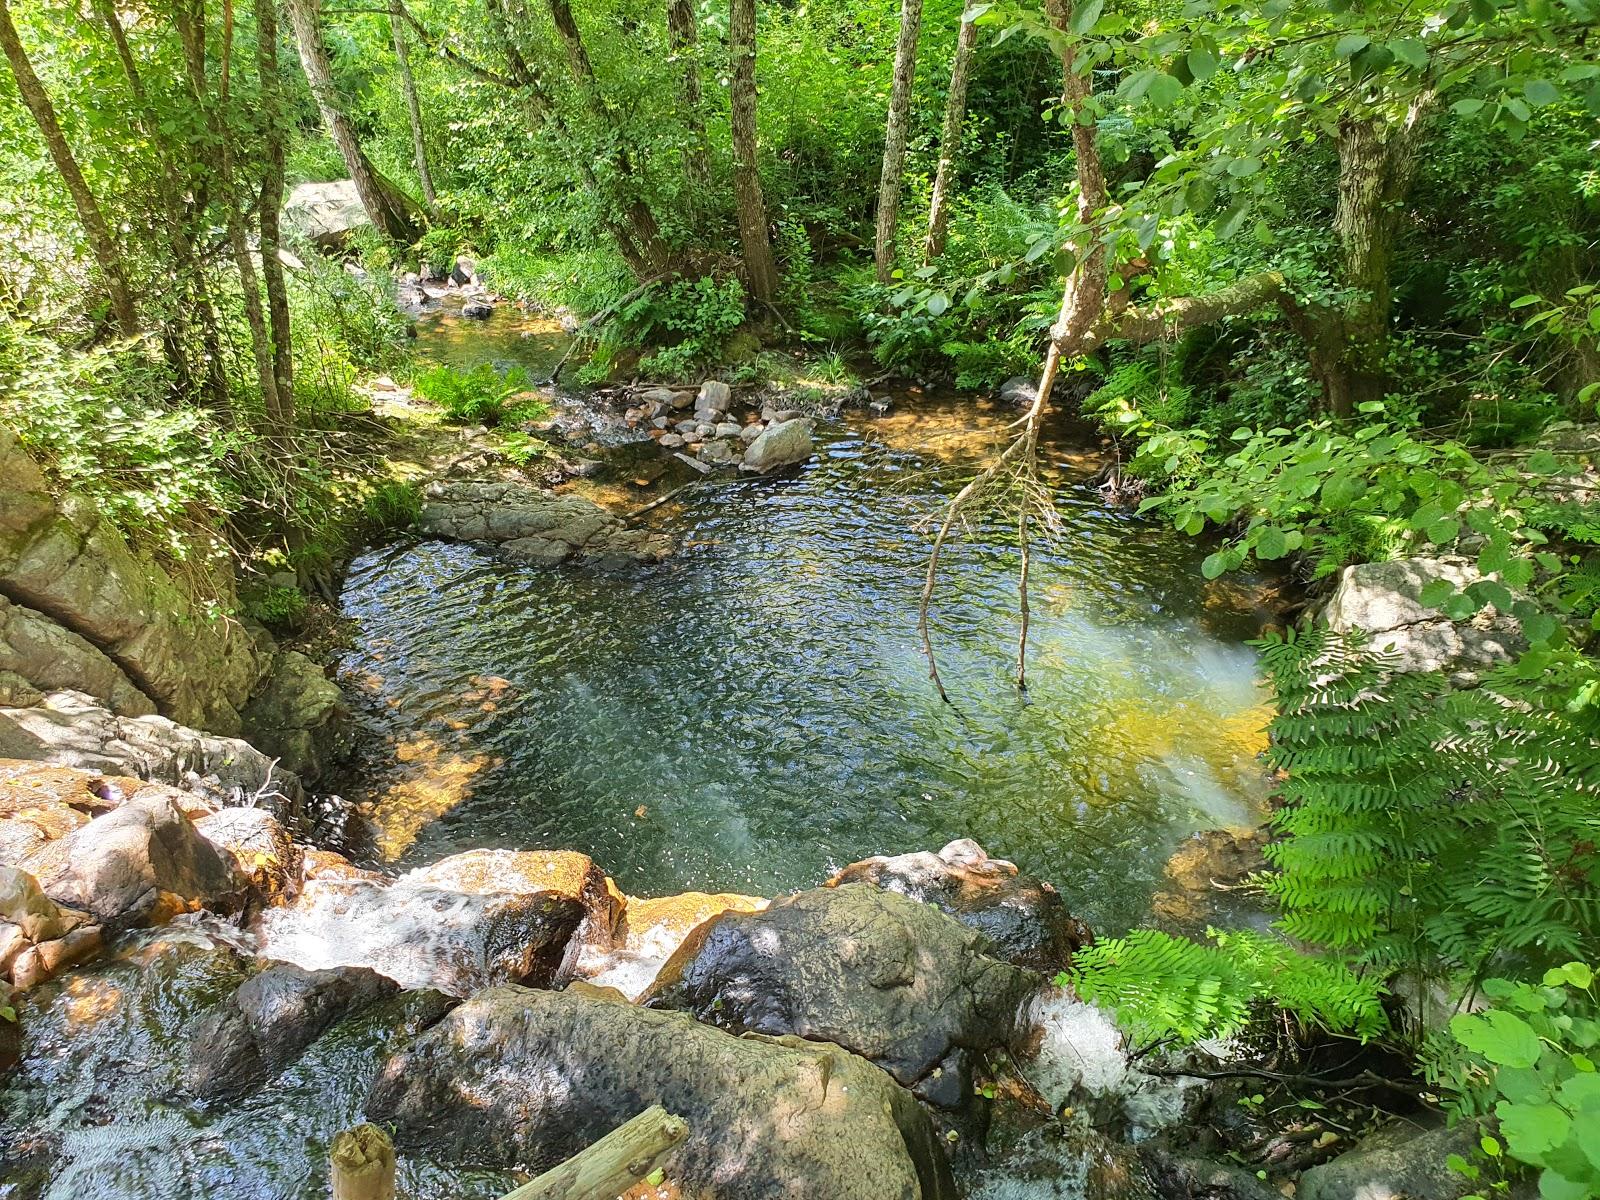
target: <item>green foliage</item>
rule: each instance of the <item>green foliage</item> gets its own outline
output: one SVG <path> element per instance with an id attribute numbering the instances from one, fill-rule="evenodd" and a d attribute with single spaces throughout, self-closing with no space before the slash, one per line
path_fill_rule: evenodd
<path id="1" fill-rule="evenodd" d="M 708 276 L 693 280 L 678 281 L 651 299 L 647 307 L 633 315 L 628 323 L 640 340 L 659 338 L 668 343 L 644 359 L 639 366 L 647 374 L 669 379 L 687 379 L 694 369 L 713 364 L 721 353 L 729 335 L 746 319 L 744 290 L 736 278 L 718 279 Z"/>
<path id="2" fill-rule="evenodd" d="M 526 432 L 518 430 L 504 433 L 497 438 L 497 447 L 502 455 L 517 466 L 524 466 L 531 462 L 551 454 L 552 450 L 548 443 Z"/>
<path id="3" fill-rule="evenodd" d="M 490 363 L 481 363 L 467 371 L 443 365 L 436 365 L 418 374 L 412 384 L 418 395 L 443 409 L 448 419 L 469 424 L 481 424 L 492 427 L 515 421 L 514 411 L 526 406 L 508 406 L 507 401 L 527 391 L 530 384 L 525 372 L 515 367 L 503 372 Z"/>
<path id="4" fill-rule="evenodd" d="M 245 615 L 274 629 L 283 630 L 296 628 L 305 614 L 308 599 L 297 587 L 278 586 L 266 586 L 246 593 L 242 598 Z"/>
<path id="5" fill-rule="evenodd" d="M 458 256 L 471 247 L 471 240 L 463 230 L 447 227 L 437 227 L 427 231 L 413 247 L 419 266 L 427 268 L 438 278 L 446 275 L 455 267 Z"/>
<path id="6" fill-rule="evenodd" d="M 365 521 L 373 533 L 406 530 L 415 525 L 421 510 L 421 494 L 414 484 L 396 480 L 385 480 L 378 483 L 362 500 L 362 510 Z"/>
<path id="7" fill-rule="evenodd" d="M 1174 1038 L 1185 1043 L 1229 1036 L 1242 1029 L 1260 1003 L 1272 1003 L 1309 1025 L 1367 1040 L 1386 1030 L 1380 984 L 1335 962 L 1301 953 L 1279 939 L 1248 931 L 1207 933 L 1216 945 L 1206 945 L 1152 930 L 1136 930 L 1124 938 L 1101 939 L 1075 954 L 1071 969 L 1059 979 L 1083 999 L 1108 1006 L 1131 1033 L 1146 1041 Z"/>
<path id="8" fill-rule="evenodd" d="M 1484 1012 L 1456 1014 L 1448 1028 L 1454 1047 L 1438 1055 L 1431 1065 L 1434 1077 L 1456 1095 L 1455 1111 L 1462 1116 L 1493 1113 L 1501 1138 L 1482 1138 L 1483 1153 L 1494 1159 L 1504 1154 L 1539 1171 L 1539 1195 L 1547 1200 L 1579 1200 L 1600 1195 L 1600 1143 L 1594 1135 L 1600 1127 L 1600 1078 L 1595 1061 L 1600 1045 L 1600 1010 L 1592 967 L 1576 960 L 1547 970 L 1537 983 L 1496 978 L 1486 979 L 1482 990 L 1492 1003 Z M 1459 1163 L 1458 1169 L 1475 1179 L 1478 1169 Z"/>
<path id="9" fill-rule="evenodd" d="M 1195 399 L 1192 388 L 1181 382 L 1181 371 L 1176 363 L 1170 372 L 1162 359 L 1153 355 L 1131 358 L 1109 373 L 1103 384 L 1083 400 L 1083 411 L 1113 426 L 1128 424 L 1123 414 L 1137 414 L 1139 421 L 1150 422 L 1151 428 L 1187 424 L 1194 415 Z M 1155 463 L 1153 457 L 1144 456 L 1135 460 L 1134 471 L 1146 470 Z"/>

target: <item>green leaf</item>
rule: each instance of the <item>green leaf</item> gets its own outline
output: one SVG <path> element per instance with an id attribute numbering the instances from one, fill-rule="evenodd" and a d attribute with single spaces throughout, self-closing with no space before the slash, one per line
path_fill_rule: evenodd
<path id="1" fill-rule="evenodd" d="M 1419 602 L 1427 607 L 1438 607 L 1456 593 L 1456 586 L 1450 579 L 1432 579 L 1424 584 L 1419 593 Z"/>
<path id="2" fill-rule="evenodd" d="M 1263 162 L 1258 158 L 1251 156 L 1250 157 L 1236 158 L 1229 162 L 1227 170 L 1230 175 L 1236 177 L 1247 177 L 1260 171 Z"/>
<path id="3" fill-rule="evenodd" d="M 1427 66 L 1429 59 L 1427 48 L 1418 38 L 1400 38 L 1388 42 L 1387 46 L 1397 60 L 1412 68 L 1420 70 Z"/>
<path id="4" fill-rule="evenodd" d="M 1564 1143 L 1571 1132 L 1571 1118 L 1555 1104 L 1521 1105 L 1501 1101 L 1496 1106 L 1496 1113 L 1500 1121 L 1500 1131 L 1513 1155 L 1526 1161 L 1531 1156 L 1538 1156 Z"/>
<path id="5" fill-rule="evenodd" d="M 1189 71 L 1195 80 L 1203 81 L 1215 73 L 1219 65 L 1216 55 L 1207 49 L 1200 48 L 1189 51 L 1186 59 Z"/>
<path id="6" fill-rule="evenodd" d="M 1371 44 L 1371 39 L 1360 33 L 1351 33 L 1340 38 L 1336 43 L 1334 49 L 1335 55 L 1340 58 L 1351 58 Z"/>
<path id="7" fill-rule="evenodd" d="M 1426 531 L 1428 539 L 1436 545 L 1443 545 L 1454 541 L 1460 533 L 1460 522 L 1453 518 L 1445 518 L 1430 523 Z"/>
<path id="8" fill-rule="evenodd" d="M 1168 108 L 1179 99 L 1184 89 L 1182 83 L 1174 76 L 1161 72 L 1149 83 L 1147 95 L 1152 105 L 1158 108 Z"/>
<path id="9" fill-rule="evenodd" d="M 1556 637 L 1560 630 L 1560 626 L 1556 618 L 1546 613 L 1535 613 L 1521 621 L 1523 632 L 1530 642 L 1537 645 L 1545 643 Z"/>
<path id="10" fill-rule="evenodd" d="M 1486 101 L 1479 98 L 1465 98 L 1454 103 L 1451 107 L 1452 112 L 1460 116 L 1473 116 L 1485 107 Z"/>
<path id="11" fill-rule="evenodd" d="M 928 312 L 937 318 L 949 309 L 951 301 L 948 295 L 941 291 L 933 293 L 928 299 L 926 305 Z"/>
<path id="12" fill-rule="evenodd" d="M 1208 580 L 1213 580 L 1219 577 L 1229 569 L 1229 555 L 1227 551 L 1217 551 L 1207 556 L 1202 562 L 1201 571 L 1204 578 Z"/>
<path id="13" fill-rule="evenodd" d="M 1459 1014 L 1450 1021 L 1449 1029 L 1459 1043 L 1469 1050 L 1496 1064 L 1515 1067 L 1531 1067 L 1538 1061 L 1543 1045 L 1533 1029 L 1522 1019 L 1514 1014 L 1497 1009 L 1491 1009 L 1481 1014 Z"/>
<path id="14" fill-rule="evenodd" d="M 1104 0 L 1090 0 L 1085 4 L 1074 7 L 1070 25 L 1071 31 L 1081 36 L 1087 34 L 1097 23 L 1104 9 Z"/>
<path id="15" fill-rule="evenodd" d="M 1545 106 L 1559 101 L 1561 97 L 1560 90 L 1548 80 L 1542 79 L 1530 79 L 1524 83 L 1523 93 L 1528 102 L 1536 106 Z"/>
<path id="16" fill-rule="evenodd" d="M 1322 501 L 1328 508 L 1337 510 L 1347 508 L 1362 496 L 1367 490 L 1367 484 L 1358 477 L 1346 474 L 1339 474 L 1329 477 L 1320 490 Z"/>
<path id="17" fill-rule="evenodd" d="M 1280 559 L 1288 552 L 1287 538 L 1284 531 L 1275 526 L 1265 526 L 1258 532 L 1255 543 L 1255 553 L 1259 559 L 1270 561 Z"/>

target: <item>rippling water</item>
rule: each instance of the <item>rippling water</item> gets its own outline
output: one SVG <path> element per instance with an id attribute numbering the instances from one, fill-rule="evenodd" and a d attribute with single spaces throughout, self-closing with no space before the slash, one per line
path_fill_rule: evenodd
<path id="1" fill-rule="evenodd" d="M 823 452 L 794 479 L 708 482 L 661 516 L 686 542 L 667 565 L 619 573 L 515 566 L 474 547 L 427 542 L 374 552 L 355 563 L 343 601 L 361 631 L 341 670 L 378 742 L 361 769 L 359 792 L 377 813 L 385 856 L 410 866 L 473 846 L 576 848 L 588 852 L 632 894 L 658 894 L 692 888 L 770 893 L 817 883 L 830 869 L 867 855 L 931 848 L 965 835 L 1057 883 L 1076 909 L 1106 928 L 1139 919 L 1172 848 L 1187 831 L 1248 823 L 1258 807 L 1261 733 L 1267 714 L 1245 638 L 1259 627 L 1248 590 L 1202 583 L 1197 545 L 1103 501 L 1085 482 L 1093 461 L 1063 439 L 1048 469 L 1064 531 L 1035 554 L 1030 692 L 1022 698 L 1011 683 L 1016 632 L 1014 554 L 1002 529 L 984 526 L 950 557 L 938 591 L 933 630 L 953 706 L 939 702 L 921 655 L 914 621 L 933 514 L 1012 415 L 966 402 L 923 402 L 890 418 L 822 426 Z"/>

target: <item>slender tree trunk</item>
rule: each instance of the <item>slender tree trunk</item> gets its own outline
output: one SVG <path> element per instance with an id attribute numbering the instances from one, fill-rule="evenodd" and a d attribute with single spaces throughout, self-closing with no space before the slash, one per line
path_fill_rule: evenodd
<path id="1" fill-rule="evenodd" d="M 887 115 L 885 142 L 876 222 L 875 263 L 878 281 L 886 282 L 890 279 L 894 258 L 899 207 L 922 10 L 922 0 L 902 0 L 900 25 L 896 51 L 892 91 Z"/>
<path id="2" fill-rule="evenodd" d="M 942 255 L 948 231 L 950 193 L 953 186 L 956 158 L 959 153 L 966 108 L 966 98 L 978 32 L 975 22 L 963 19 L 954 56 L 940 143 L 940 154 L 931 199 L 929 223 L 923 249 L 923 263 L 931 263 Z"/>
<path id="3" fill-rule="evenodd" d="M 425 205 L 430 217 L 437 217 L 437 198 L 430 169 L 418 95 L 410 65 L 409 54 L 401 13 L 401 0 L 391 0 L 390 22 L 397 67 L 406 103 L 411 131 L 415 165 Z"/>
<path id="4" fill-rule="evenodd" d="M 414 231 L 408 217 L 394 201 L 362 150 L 353 124 L 343 109 L 335 87 L 331 63 L 320 30 L 321 0 L 286 0 L 303 69 L 325 126 L 350 174 L 363 207 L 377 229 L 387 237 L 407 241 Z"/>
<path id="5" fill-rule="evenodd" d="M 698 41 L 693 0 L 667 0 L 667 22 L 670 50 L 680 64 L 684 117 L 690 133 L 691 145 L 687 158 L 687 173 L 691 191 L 702 192 L 709 187 L 710 177 L 708 145 L 704 120 L 701 82 L 696 54 Z"/>
<path id="6" fill-rule="evenodd" d="M 277 0 L 255 0 L 258 88 L 264 117 L 263 176 L 258 214 L 259 238 L 279 420 L 288 428 L 294 425 L 293 359 L 291 318 L 281 252 L 281 216 L 285 187 L 285 143 L 287 126 L 284 118 L 278 58 Z"/>
<path id="7" fill-rule="evenodd" d="M 68 145 L 51 100 L 28 59 L 11 16 L 7 0 L 0 0 L 0 46 L 8 59 L 22 99 L 38 127 L 50 155 L 68 191 L 108 291 L 113 316 L 120 331 L 127 336 L 137 332 L 139 323 L 122 255 L 101 210 Z"/>
<path id="8" fill-rule="evenodd" d="M 755 0 L 731 0 L 729 38 L 732 67 L 730 89 L 735 201 L 747 285 L 755 299 L 769 303 L 776 293 L 777 277 L 760 180 L 757 145 L 755 62 L 756 58 L 756 23 Z"/>

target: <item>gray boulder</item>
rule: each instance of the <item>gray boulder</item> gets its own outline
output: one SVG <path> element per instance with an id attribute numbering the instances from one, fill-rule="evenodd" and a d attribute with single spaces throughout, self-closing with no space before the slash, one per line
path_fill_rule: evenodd
<path id="1" fill-rule="evenodd" d="M 1370 635 L 1370 645 L 1377 650 L 1388 650 L 1397 660 L 1401 672 L 1448 672 L 1468 681 L 1482 669 L 1513 660 L 1526 646 L 1516 619 L 1487 606 L 1469 621 L 1455 622 L 1439 610 L 1421 603 L 1421 589 L 1434 580 L 1449 580 L 1459 591 L 1482 578 L 1471 560 L 1457 557 L 1406 559 L 1346 566 L 1318 619 L 1335 632 L 1361 631 Z"/>
<path id="2" fill-rule="evenodd" d="M 461 310 L 461 315 L 465 318 L 475 320 L 486 320 L 493 314 L 494 306 L 491 302 L 475 299 L 464 303 Z"/>
<path id="3" fill-rule="evenodd" d="M 999 397 L 1002 402 L 1020 408 L 1031 407 L 1037 396 L 1037 382 L 1028 376 L 1015 376 L 1005 381 L 1000 387 Z"/>
<path id="4" fill-rule="evenodd" d="M 987 940 L 934 907 L 864 883 L 849 883 L 776 899 L 762 912 L 727 912 L 693 932 L 666 963 L 644 999 L 649 1006 L 687 1011 L 700 1020 L 732 1031 L 795 1036 L 837 1044 L 877 1064 L 924 1099 L 953 1110 L 969 1103 L 972 1056 L 1009 1044 L 1017 1032 L 1020 1006 L 1041 986 L 1040 976 L 991 957 Z"/>
<path id="5" fill-rule="evenodd" d="M 1064 969 L 1073 953 L 1094 938 L 1087 925 L 1070 914 L 1054 886 L 1021 872 L 1009 861 L 990 858 L 976 842 L 964 839 L 949 843 L 937 854 L 924 852 L 894 856 L 877 856 L 847 866 L 826 883 L 828 887 L 861 882 L 901 894 L 921 904 L 932 904 L 988 939 L 993 955 L 1019 966 L 1051 973 Z"/>
<path id="6" fill-rule="evenodd" d="M 745 448 L 742 463 L 742 470 L 755 473 L 765 473 L 806 461 L 812 457 L 814 449 L 811 433 L 813 423 L 807 418 L 798 417 L 771 424 Z"/>
<path id="7" fill-rule="evenodd" d="M 666 1175 L 683 1193 L 707 1200 L 953 1200 L 956 1192 L 930 1121 L 908 1093 L 868 1063 L 833 1046 L 788 1038 L 733 1037 L 681 1014 L 651 1011 L 588 993 L 580 986 L 562 993 L 507 986 L 481 991 L 384 1065 L 367 1099 L 367 1118 L 392 1125 L 399 1148 L 487 1165 L 520 1165 L 538 1172 L 577 1152 L 655 1102 L 686 1120 L 690 1134 L 663 1164 Z"/>
<path id="8" fill-rule="evenodd" d="M 63 690 L 77 691 L 101 698 L 109 709 L 122 717 L 155 714 L 156 706 L 113 661 L 84 638 L 39 613 L 0 597 L 0 705 L 27 707 L 40 702 L 45 694 Z"/>
<path id="9" fill-rule="evenodd" d="M 717 413 L 725 413 L 730 409 L 732 402 L 731 387 L 723 381 L 709 380 L 703 383 L 696 397 L 696 410 L 706 410 Z"/>
<path id="10" fill-rule="evenodd" d="M 339 687 L 328 678 L 321 667 L 298 651 L 278 651 L 270 671 L 240 715 L 250 742 L 306 782 L 320 778 L 352 746 L 353 734 L 350 715 Z"/>
<path id="11" fill-rule="evenodd" d="M 511 482 L 439 481 L 427 487 L 417 526 L 424 535 L 464 541 L 483 541 L 497 544 L 507 556 L 528 562 L 555 563 L 571 560 L 618 564 L 661 561 L 671 550 L 670 539 L 649 530 L 629 527 L 614 514 L 582 496 L 550 492 Z"/>
<path id="12" fill-rule="evenodd" d="M 229 860 L 200 835 L 193 824 L 167 796 L 144 796 L 135 798 L 29 855 L 19 866 L 36 876 L 41 890 L 57 903 L 86 911 L 112 928 L 126 928 L 146 923 L 159 924 L 174 915 L 202 907 L 227 910 L 239 904 L 244 886 Z"/>
<path id="13" fill-rule="evenodd" d="M 1426 1128 L 1397 1119 L 1362 1140 L 1354 1149 L 1301 1174 L 1296 1194 L 1298 1200 L 1457 1200 L 1474 1188 L 1464 1177 L 1448 1168 L 1447 1160 L 1452 1154 L 1471 1159 L 1480 1132 L 1475 1123 L 1465 1122 L 1452 1129 L 1441 1124 Z"/>
<path id="14" fill-rule="evenodd" d="M 247 980 L 234 994 L 194 1025 L 185 1062 L 184 1087 L 202 1099 L 237 1098 L 276 1077 L 330 1026 L 349 1013 L 398 992 L 397 985 L 367 969 L 353 968 L 312 972 L 290 965 L 275 965 Z"/>
<path id="15" fill-rule="evenodd" d="M 341 248 L 356 231 L 371 227 L 371 221 L 361 202 L 354 180 L 347 180 L 303 184 L 294 187 L 285 203 L 283 213 L 286 225 L 293 231 L 323 249 Z"/>

